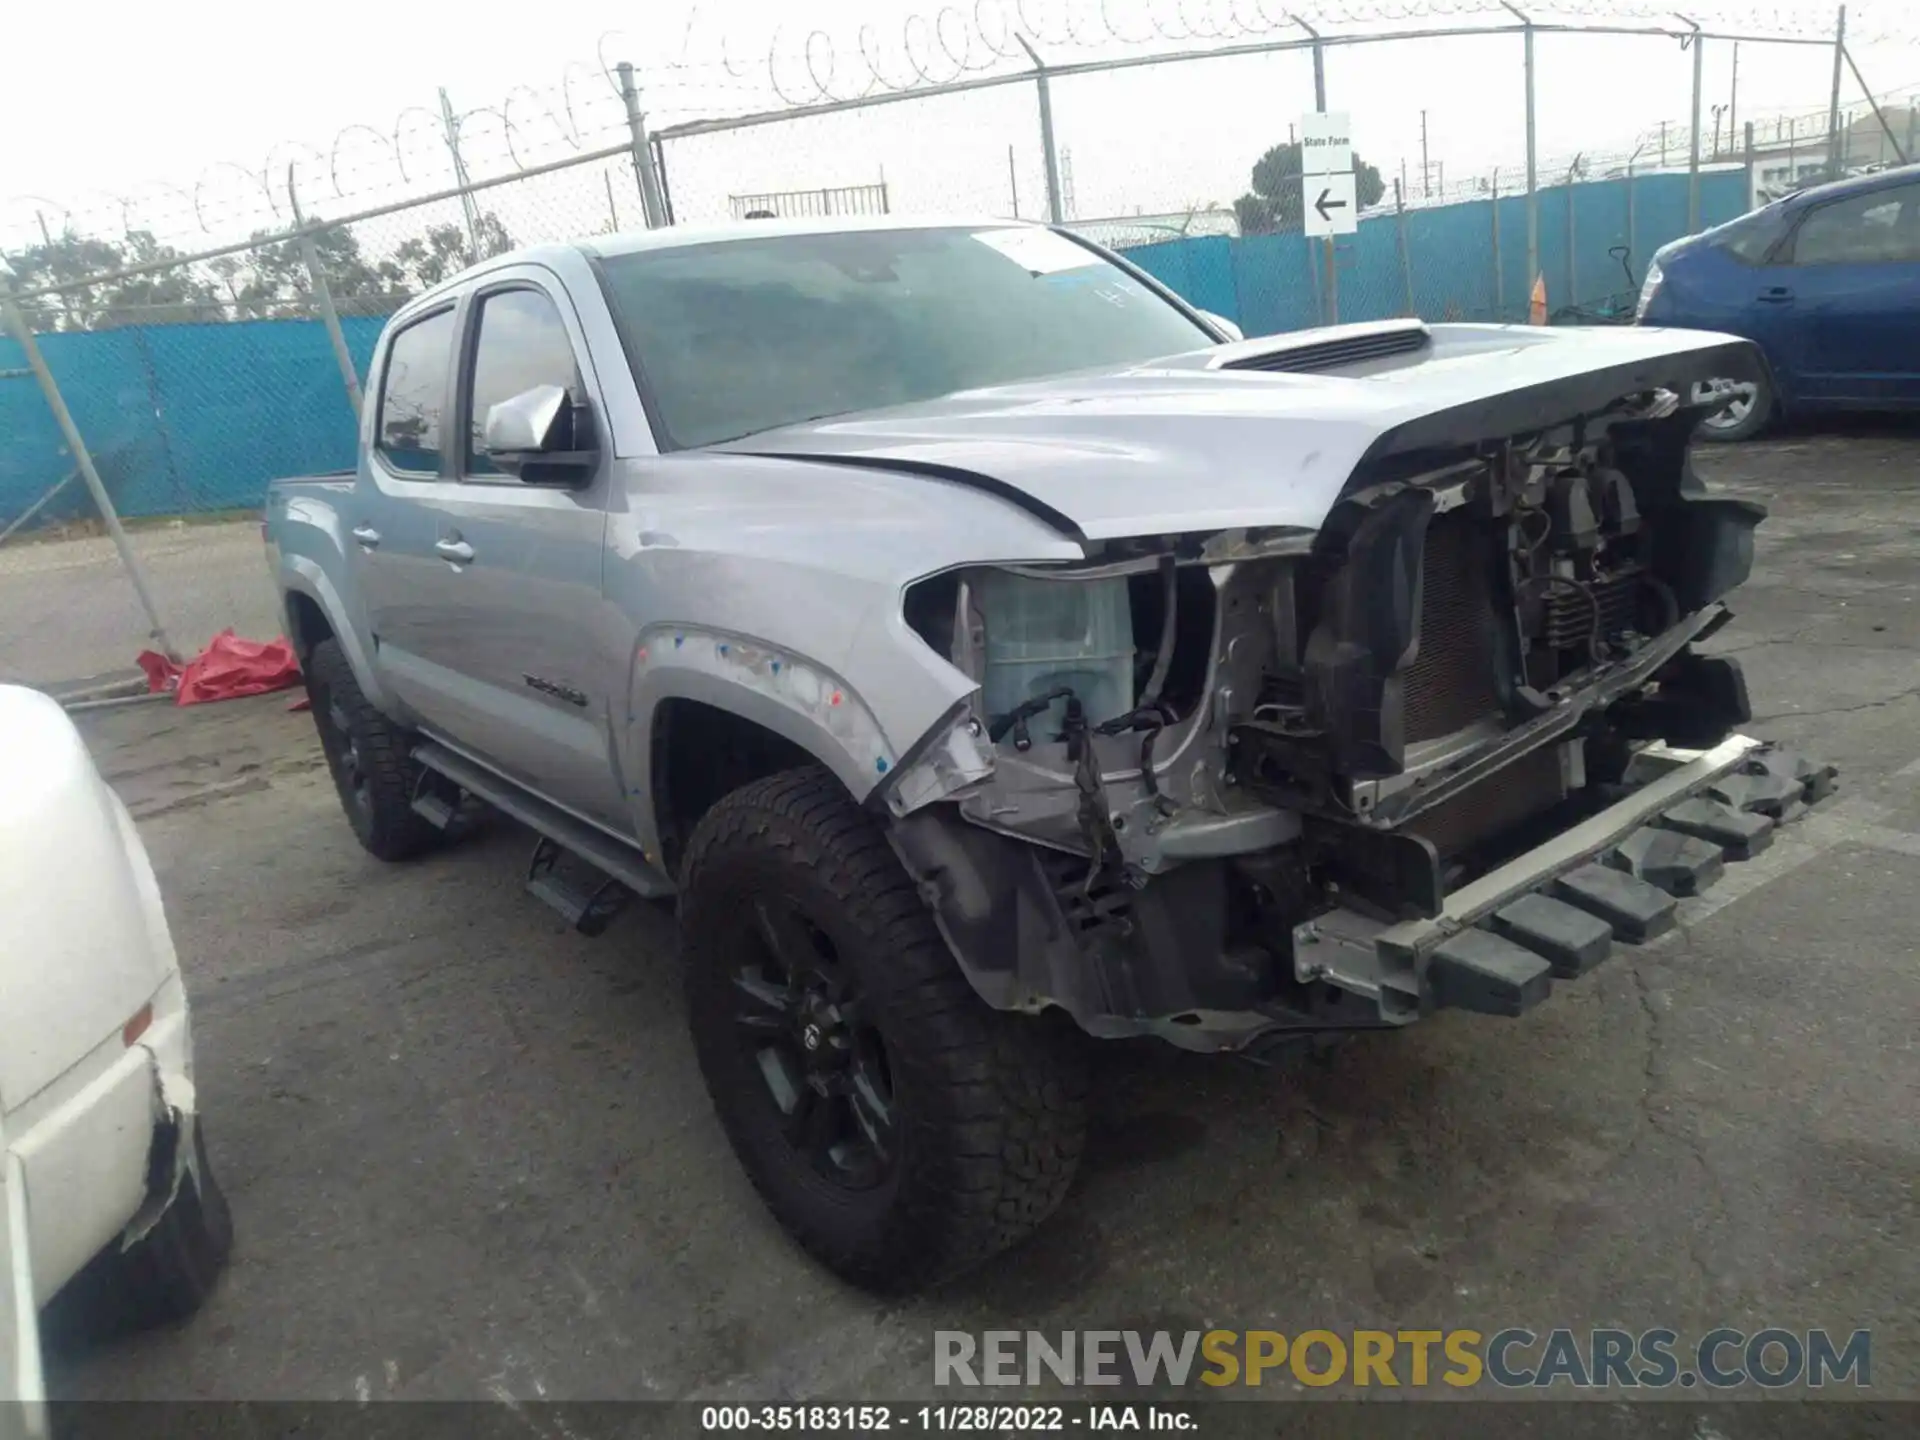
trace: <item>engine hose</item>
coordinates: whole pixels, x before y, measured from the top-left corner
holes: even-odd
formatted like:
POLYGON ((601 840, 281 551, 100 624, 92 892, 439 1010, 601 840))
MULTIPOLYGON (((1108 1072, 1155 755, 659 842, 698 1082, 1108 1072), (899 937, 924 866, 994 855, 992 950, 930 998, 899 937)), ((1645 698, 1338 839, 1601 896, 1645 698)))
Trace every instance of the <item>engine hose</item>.
POLYGON ((1158 736, 1165 727, 1166 722, 1163 715, 1156 715, 1146 728, 1141 740, 1139 759, 1143 787, 1155 808, 1163 814, 1172 815, 1178 808, 1174 801, 1160 790, 1153 764, 1153 754, 1158 736))
POLYGON ((1163 621, 1159 646, 1146 689, 1140 700, 1138 709, 1148 709, 1156 706, 1170 670, 1174 647, 1177 616, 1177 569, 1173 555, 1164 555, 1159 562, 1163 585, 1163 621))

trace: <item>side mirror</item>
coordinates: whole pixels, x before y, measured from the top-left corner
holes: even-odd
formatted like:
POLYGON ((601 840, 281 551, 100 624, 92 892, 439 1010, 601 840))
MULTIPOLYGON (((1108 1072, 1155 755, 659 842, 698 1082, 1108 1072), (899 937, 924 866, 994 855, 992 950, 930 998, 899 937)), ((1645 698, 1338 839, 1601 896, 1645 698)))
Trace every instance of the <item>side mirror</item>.
POLYGON ((1239 341, 1245 338, 1239 326, 1233 322, 1210 311, 1201 310, 1199 313, 1232 341, 1239 341))
POLYGON ((599 454, 590 406, 571 398, 564 387, 549 384, 534 387, 488 408, 483 431, 484 450, 499 468, 527 483, 569 485, 586 484, 598 466, 599 454))

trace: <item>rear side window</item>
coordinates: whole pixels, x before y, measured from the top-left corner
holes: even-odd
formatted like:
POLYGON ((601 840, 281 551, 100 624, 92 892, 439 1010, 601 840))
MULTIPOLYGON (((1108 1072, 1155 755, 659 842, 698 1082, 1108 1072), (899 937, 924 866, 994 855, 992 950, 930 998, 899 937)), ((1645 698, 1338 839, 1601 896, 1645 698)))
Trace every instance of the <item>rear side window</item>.
POLYGON ((515 289, 491 293, 480 299, 468 409, 467 470, 473 474, 499 474, 498 468, 484 452, 484 428, 490 407, 540 385, 556 385, 577 394, 580 386, 573 348, 558 310, 549 295, 534 289, 515 289))
POLYGON ((414 322, 395 334, 389 347, 383 379, 377 428, 377 449, 395 469, 436 474, 441 464, 445 400, 454 328, 454 313, 448 309, 414 322))
POLYGON ((1904 186, 1874 191, 1821 205, 1809 212, 1794 240, 1794 262, 1801 265, 1920 262, 1920 186, 1904 186))

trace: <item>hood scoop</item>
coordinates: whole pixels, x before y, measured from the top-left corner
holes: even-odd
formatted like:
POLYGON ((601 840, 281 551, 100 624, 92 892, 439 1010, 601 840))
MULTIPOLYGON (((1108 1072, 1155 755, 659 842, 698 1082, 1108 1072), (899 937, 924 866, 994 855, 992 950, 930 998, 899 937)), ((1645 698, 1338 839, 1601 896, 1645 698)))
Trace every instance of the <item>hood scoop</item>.
POLYGON ((1431 334, 1417 318, 1367 323, 1305 332, 1295 337, 1284 337, 1233 347, 1234 351, 1248 351, 1252 353, 1230 353, 1216 364, 1218 369, 1302 373, 1327 371, 1424 350, 1431 345, 1431 334))

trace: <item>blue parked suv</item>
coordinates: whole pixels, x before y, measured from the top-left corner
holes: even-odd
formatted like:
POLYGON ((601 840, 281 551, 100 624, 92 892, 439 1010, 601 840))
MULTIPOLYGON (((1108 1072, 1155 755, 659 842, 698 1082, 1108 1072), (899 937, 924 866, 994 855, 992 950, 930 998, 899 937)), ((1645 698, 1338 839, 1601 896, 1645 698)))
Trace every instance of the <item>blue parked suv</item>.
POLYGON ((1637 323, 1713 330, 1748 337, 1760 345, 1771 367, 1771 382, 1730 387, 1733 399, 1701 425, 1701 438, 1728 441, 1754 436, 1779 413, 1920 408, 1920 164, 1828 184, 1792 195, 1714 229, 1673 242, 1657 251, 1647 272, 1636 313, 1637 323))

